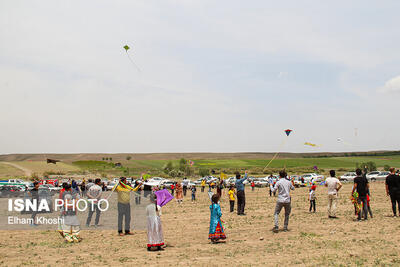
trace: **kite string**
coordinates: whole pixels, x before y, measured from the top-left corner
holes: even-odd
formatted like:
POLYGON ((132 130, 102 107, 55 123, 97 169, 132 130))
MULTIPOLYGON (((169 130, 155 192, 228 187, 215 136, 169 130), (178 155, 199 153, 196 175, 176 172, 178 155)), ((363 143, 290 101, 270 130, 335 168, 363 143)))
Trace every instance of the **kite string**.
POLYGON ((271 159, 267 165, 263 170, 264 172, 265 170, 277 156, 280 152, 280 151, 286 143, 288 139, 288 135, 283 141, 278 149, 278 152, 276 152, 272 159, 271 159))
POLYGON ((140 68, 136 65, 126 50, 126 53, 128 57, 132 64, 136 67, 139 72, 141 72, 140 68))

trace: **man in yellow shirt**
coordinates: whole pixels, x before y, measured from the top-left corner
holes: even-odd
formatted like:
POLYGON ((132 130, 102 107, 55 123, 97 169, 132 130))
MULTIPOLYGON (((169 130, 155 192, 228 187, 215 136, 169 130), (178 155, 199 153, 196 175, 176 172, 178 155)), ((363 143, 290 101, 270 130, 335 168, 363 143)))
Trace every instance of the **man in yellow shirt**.
POLYGON ((201 192, 205 192, 204 191, 206 185, 206 182, 204 178, 201 183, 201 192))
POLYGON ((233 212, 234 211, 235 197, 235 190, 233 185, 231 185, 229 190, 228 192, 230 204, 230 212, 233 212))
POLYGON ((124 216, 125 218, 125 235, 131 235, 134 234, 130 232, 131 211, 130 204, 130 195, 131 191, 137 191, 142 184, 141 183, 135 188, 130 187, 132 186, 127 185, 125 177, 121 177, 119 183, 115 186, 114 190, 117 192, 118 196, 118 232, 120 236, 123 236, 124 234, 122 230, 122 221, 124 216))

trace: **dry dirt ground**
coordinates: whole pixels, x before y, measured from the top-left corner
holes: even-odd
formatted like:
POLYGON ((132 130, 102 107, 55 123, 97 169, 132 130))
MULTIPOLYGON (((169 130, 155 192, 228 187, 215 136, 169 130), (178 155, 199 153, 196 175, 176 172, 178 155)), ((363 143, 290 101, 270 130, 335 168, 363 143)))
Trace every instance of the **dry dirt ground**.
MULTIPOLYGON (((351 185, 347 183, 341 191, 338 211, 339 219, 333 220, 327 218, 326 207, 326 189, 320 185, 317 190, 317 213, 313 214, 308 213, 307 188, 296 189, 293 194, 292 211, 288 232, 272 233, 273 214, 276 198, 269 196, 266 188, 257 189, 253 192, 247 187, 246 217, 229 213, 226 189, 222 201, 223 219, 227 225, 226 233, 228 238, 225 244, 211 244, 208 240, 209 212, 209 202, 206 193, 197 192, 198 202, 191 203, 189 193, 181 206, 174 201, 164 207, 162 219, 167 247, 162 252, 146 252, 146 231, 138 231, 132 236, 118 237, 116 231, 109 230, 95 231, 82 231, 81 235, 84 239, 80 244, 66 244, 55 231, 28 230, 22 231, 0 231, 0 264, 10 266, 34 265, 105 266, 125 265, 130 266, 156 265, 165 266, 174 265, 191 266, 219 266, 223 265, 240 266, 262 265, 267 266, 290 266, 294 265, 307 266, 400 266, 400 218, 393 218, 389 199, 385 195, 383 182, 376 182, 371 184, 373 219, 360 222, 354 221, 354 210, 349 198, 351 185)), ((280 224, 284 219, 281 213, 280 224)))

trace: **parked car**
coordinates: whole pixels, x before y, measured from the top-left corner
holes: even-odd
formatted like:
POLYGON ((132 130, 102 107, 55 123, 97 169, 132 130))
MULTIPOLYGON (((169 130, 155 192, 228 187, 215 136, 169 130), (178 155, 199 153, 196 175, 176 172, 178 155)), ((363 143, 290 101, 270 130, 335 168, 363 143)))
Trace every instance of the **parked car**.
POLYGON ((373 171, 368 173, 367 172, 366 177, 367 179, 372 181, 376 180, 376 178, 380 173, 380 171, 373 171))
POLYGON ((162 186, 164 186, 168 189, 170 189, 170 186, 176 182, 169 180, 165 180, 162 184, 162 186))
POLYGON ((323 175, 319 175, 315 173, 311 173, 307 174, 303 174, 302 177, 303 178, 305 183, 309 183, 322 182, 324 180, 324 176, 323 175))
POLYGON ((166 181, 166 179, 159 177, 154 177, 150 179, 149 179, 144 182, 144 185, 147 185, 152 187, 155 186, 160 186, 165 179, 166 181))
POLYGON ((0 197, 8 197, 6 198, 13 197, 18 197, 22 195, 24 193, 19 187, 11 185, 4 185, 0 187, 0 197))
POLYGON ((256 187, 265 187, 269 186, 268 178, 264 177, 265 178, 255 178, 254 181, 256 187))
POLYGON ((301 176, 295 175, 290 176, 291 179, 293 179, 295 187, 305 187, 306 185, 307 184, 302 181, 304 181, 301 176))
POLYGON ((206 183, 209 184, 212 182, 214 182, 214 183, 218 181, 218 178, 217 178, 213 176, 204 177, 206 178, 206 183))
POLYGON ((39 189, 46 188, 50 190, 50 192, 58 192, 63 188, 59 187, 55 187, 54 185, 50 184, 44 184, 46 185, 41 185, 40 184, 39 189))
POLYGON ((349 172, 347 173, 346 173, 339 177, 339 180, 342 181, 354 181, 354 178, 357 176, 355 172, 349 172))
POLYGON ((231 185, 235 185, 236 179, 236 177, 230 177, 224 180, 224 186, 226 187, 230 187, 231 185))
POLYGON ((115 182, 109 182, 106 187, 107 189, 107 191, 111 191, 113 188, 117 183, 115 182))
POLYGON ((387 171, 383 171, 381 172, 373 179, 371 177, 371 180, 377 180, 383 181, 387 179, 385 178, 391 173, 387 171))

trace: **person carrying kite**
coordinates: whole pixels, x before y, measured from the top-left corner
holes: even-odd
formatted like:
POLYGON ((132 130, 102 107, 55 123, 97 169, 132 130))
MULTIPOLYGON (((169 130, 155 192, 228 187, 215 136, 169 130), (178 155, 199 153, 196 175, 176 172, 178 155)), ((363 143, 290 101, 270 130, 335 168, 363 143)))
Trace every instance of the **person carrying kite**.
POLYGON ((121 177, 119 183, 112 189, 117 192, 118 196, 118 232, 120 236, 124 236, 122 229, 122 221, 125 216, 125 235, 131 235, 134 234, 130 232, 131 213, 130 200, 130 195, 131 191, 136 191, 140 188, 141 184, 141 182, 137 187, 133 188, 126 183, 126 179, 125 177, 121 177))
POLYGON ((163 231, 160 217, 161 215, 161 207, 157 203, 157 196, 154 194, 150 194, 150 204, 146 206, 147 222, 147 235, 148 237, 147 250, 150 251, 154 248, 157 248, 157 250, 162 250, 162 246, 164 246, 164 242, 163 231))

